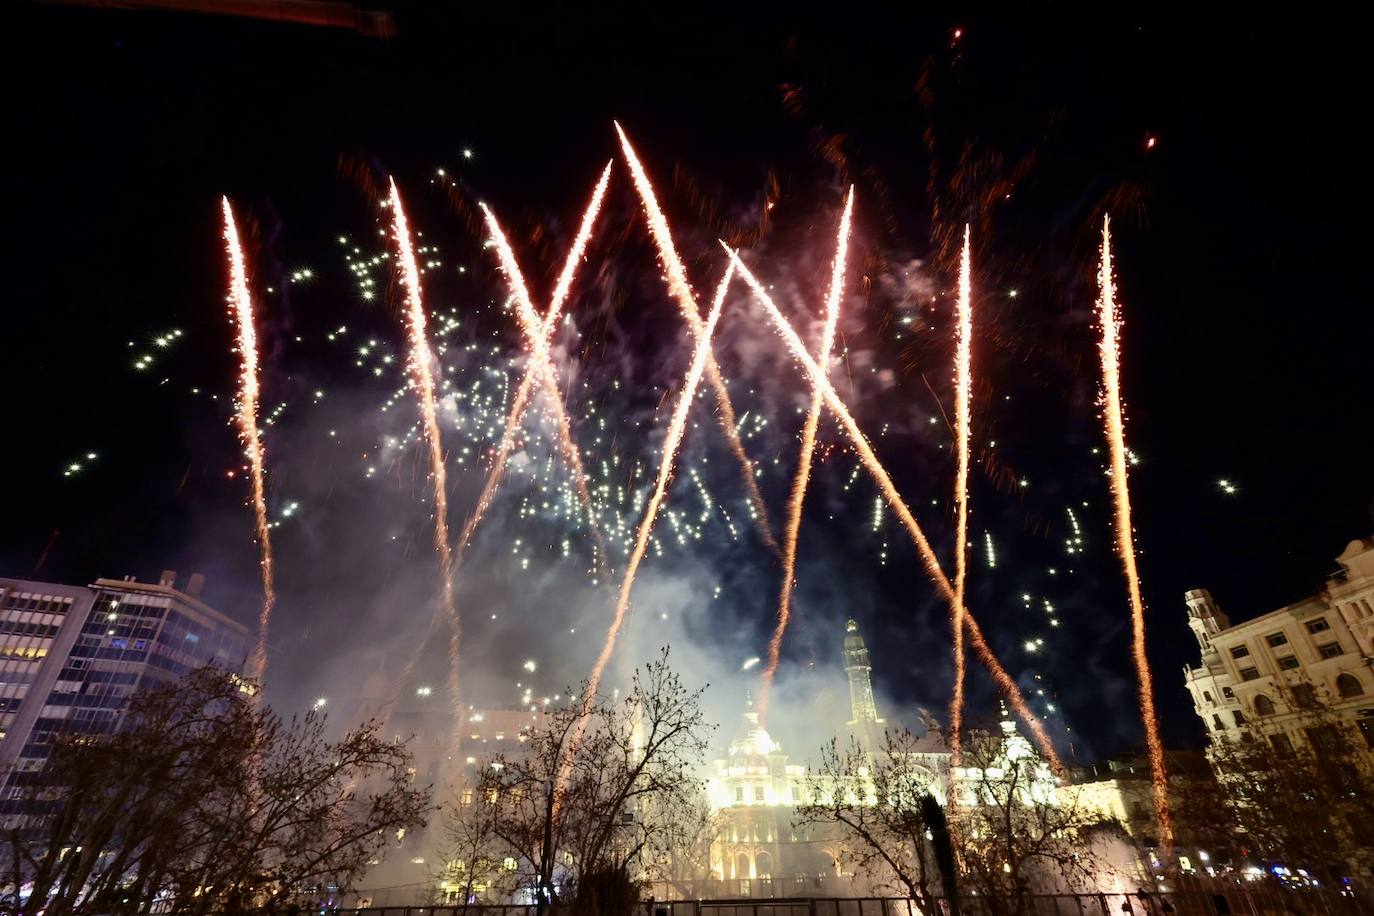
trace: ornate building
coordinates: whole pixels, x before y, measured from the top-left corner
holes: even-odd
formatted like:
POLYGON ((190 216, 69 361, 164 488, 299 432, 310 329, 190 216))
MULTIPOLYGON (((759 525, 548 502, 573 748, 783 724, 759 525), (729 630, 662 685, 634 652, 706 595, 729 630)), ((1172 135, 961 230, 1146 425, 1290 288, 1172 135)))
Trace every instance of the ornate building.
POLYGON ((1374 537, 1352 541, 1337 559, 1340 569, 1321 592, 1293 604, 1234 625, 1205 588, 1186 592, 1189 622, 1201 650, 1201 665, 1184 671, 1186 684, 1211 743, 1267 741, 1281 752, 1309 741, 1306 710, 1319 706, 1338 722, 1357 731, 1364 746, 1374 748, 1374 587, 1374 541, 1374 537))
MULTIPOLYGON (((842 873, 838 861, 838 835, 817 827, 794 827, 795 809, 812 787, 805 767, 794 762, 763 725, 750 697, 724 757, 714 761, 707 785, 709 804, 719 820, 719 831, 709 853, 714 895, 763 897, 844 895, 856 892, 855 876, 842 873)), ((850 689, 851 715, 849 722, 833 724, 842 741, 844 728, 869 754, 880 748, 886 721, 878 715, 871 680, 872 668, 868 650, 855 620, 848 620, 842 655, 850 689)), ((931 773, 932 791, 943 800, 947 788, 949 753, 938 736, 930 732, 918 745, 911 764, 931 773)))

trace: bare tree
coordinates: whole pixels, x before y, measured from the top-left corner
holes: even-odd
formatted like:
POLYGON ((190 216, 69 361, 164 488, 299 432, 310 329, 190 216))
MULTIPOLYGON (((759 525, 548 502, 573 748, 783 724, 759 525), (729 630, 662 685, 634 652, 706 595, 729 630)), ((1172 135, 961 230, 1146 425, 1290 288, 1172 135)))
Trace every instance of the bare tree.
POLYGON ((870 875, 878 887, 893 890, 916 902, 924 913, 939 912, 936 902, 944 883, 932 838, 932 828, 940 823, 927 802, 941 775, 928 766, 911 731, 887 732, 880 748, 871 754, 854 741, 843 749, 833 740, 823 749, 820 762, 809 774, 803 802, 798 805, 796 826, 832 825, 839 828, 844 841, 839 846, 841 862, 851 873, 870 875))
POLYGON ((119 728, 108 736, 66 732, 54 742, 46 768, 21 775, 25 791, 6 827, 4 884, 27 888, 26 905, 54 916, 77 910, 196 913, 274 903, 322 882, 345 886, 385 851, 389 835, 422 824, 428 807, 428 790, 411 786, 408 751, 377 737, 375 722, 362 726, 336 742, 325 741, 323 717, 313 712, 288 723, 251 700, 241 679, 221 669, 204 667, 180 680, 135 695, 119 728))
POLYGON ((435 878, 453 902, 466 910, 468 905, 497 901, 514 892, 518 884, 513 851, 498 835, 497 820, 499 809, 493 798, 470 787, 459 789, 441 811, 441 834, 438 856, 441 867, 435 878))
POLYGON ((1059 792, 1049 768, 1008 721, 1003 723, 999 733, 974 733, 965 739, 962 765, 955 774, 957 798, 952 819, 956 851, 962 869, 961 884, 978 896, 993 916, 1021 916, 1029 910, 1033 893, 1082 889, 1098 880, 1110 865, 1098 855, 1092 838, 1113 824, 1099 813, 1079 805, 1076 795, 1059 792))
MULTIPOLYGON (((669 666, 667 648, 659 657, 636 671, 629 691, 621 701, 583 693, 567 705, 549 710, 529 736, 526 753, 499 757, 483 765, 473 791, 496 807, 493 831, 515 859, 523 882, 542 904, 609 893, 612 885, 644 880, 659 859, 672 826, 696 804, 701 788, 698 772, 711 732, 700 709, 701 690, 689 691, 669 666)), ((450 817, 466 818, 486 816, 474 805, 450 810, 450 817)), ((599 907, 608 913, 612 907, 603 901, 599 907)))
POLYGON ((646 881, 651 887, 661 890, 665 899, 689 899, 700 896, 703 887, 712 879, 711 850, 723 833, 724 821, 720 812, 713 811, 705 796, 673 806, 673 816, 660 818, 662 829, 652 832, 648 846, 641 856, 642 871, 646 881))
POLYGON ((1195 786, 1179 813, 1184 825, 1219 846, 1228 846, 1250 856, 1280 860, 1292 867, 1304 867, 1333 885, 1345 876, 1374 879, 1374 756, 1356 726, 1337 715, 1332 698, 1308 683, 1276 686, 1278 699, 1295 715, 1288 717, 1258 716, 1245 725, 1242 741, 1228 741, 1218 735, 1207 753, 1218 780, 1195 786))

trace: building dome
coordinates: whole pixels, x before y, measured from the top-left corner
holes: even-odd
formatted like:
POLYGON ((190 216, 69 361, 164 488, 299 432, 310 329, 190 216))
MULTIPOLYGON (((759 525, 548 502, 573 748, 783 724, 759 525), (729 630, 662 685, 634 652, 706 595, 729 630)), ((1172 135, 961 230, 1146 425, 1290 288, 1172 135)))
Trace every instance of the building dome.
POLYGON ((733 758, 739 756, 762 758, 779 750, 779 745, 771 737, 767 730, 759 721, 759 714, 750 695, 741 722, 734 735, 729 746, 729 755, 733 758))

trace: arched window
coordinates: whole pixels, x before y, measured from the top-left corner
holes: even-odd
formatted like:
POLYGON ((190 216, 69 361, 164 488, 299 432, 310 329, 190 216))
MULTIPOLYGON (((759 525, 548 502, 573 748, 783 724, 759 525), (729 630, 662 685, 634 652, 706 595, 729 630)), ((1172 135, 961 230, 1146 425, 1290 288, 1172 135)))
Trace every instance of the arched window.
POLYGON ((736 873, 735 877, 738 879, 747 879, 752 877, 750 863, 748 856, 743 853, 737 855, 736 864, 736 873))
POLYGON ((771 878, 771 856, 766 852, 759 852, 756 857, 757 876, 761 878, 771 878))
POLYGON ((1364 691, 1363 687, 1359 680, 1353 675, 1349 673, 1341 673, 1336 680, 1336 686, 1338 694, 1342 697, 1353 697, 1362 695, 1364 691))
POLYGON ((1275 707, 1273 701, 1264 694, 1258 694, 1254 700, 1254 709, 1257 716, 1267 716, 1275 713, 1275 707))

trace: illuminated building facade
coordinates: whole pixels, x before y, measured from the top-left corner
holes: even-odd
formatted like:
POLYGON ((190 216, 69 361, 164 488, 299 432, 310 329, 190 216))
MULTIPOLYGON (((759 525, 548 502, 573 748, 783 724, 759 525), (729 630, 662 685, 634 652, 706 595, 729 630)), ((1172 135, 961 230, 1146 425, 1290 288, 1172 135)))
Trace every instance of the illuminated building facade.
MULTIPOLYGON (((761 722, 751 700, 747 700, 743 716, 724 757, 714 761, 707 782, 709 806, 719 819, 719 831, 710 851, 711 888, 703 889, 714 896, 770 897, 848 895, 863 889, 863 877, 844 873, 838 864, 840 835, 833 827, 794 827, 795 809, 813 789, 804 766, 794 763, 761 722)), ((872 665, 856 621, 848 620, 843 648, 843 661, 850 687, 851 719, 846 723, 835 723, 837 733, 846 725, 855 741, 869 754, 880 748, 886 721, 878 715, 871 681, 872 665)), ((947 789, 949 753, 937 736, 930 735, 920 740, 910 766, 929 775, 932 792, 943 801, 947 789)))
POLYGON ((1374 537, 1351 542, 1337 559, 1340 569, 1321 592, 1288 606, 1234 625, 1205 588, 1185 593, 1190 625, 1201 649, 1201 665, 1184 670, 1186 684, 1211 743, 1268 741, 1279 753, 1310 742, 1304 723, 1312 724, 1302 710, 1320 706, 1341 726, 1355 730, 1360 746, 1374 748, 1374 537))
MULTIPOLYGON (((177 679, 192 669, 211 663, 239 673, 252 647, 253 638, 248 629, 200 600, 203 576, 191 575, 183 592, 175 586, 176 573, 165 570, 158 583, 100 579, 86 588, 24 580, 0 579, 0 772, 8 783, 13 772, 40 770, 45 764, 53 737, 64 731, 106 735, 116 729, 130 697, 136 690, 177 679)), ((7 790, 0 811, 13 793, 7 790)))

